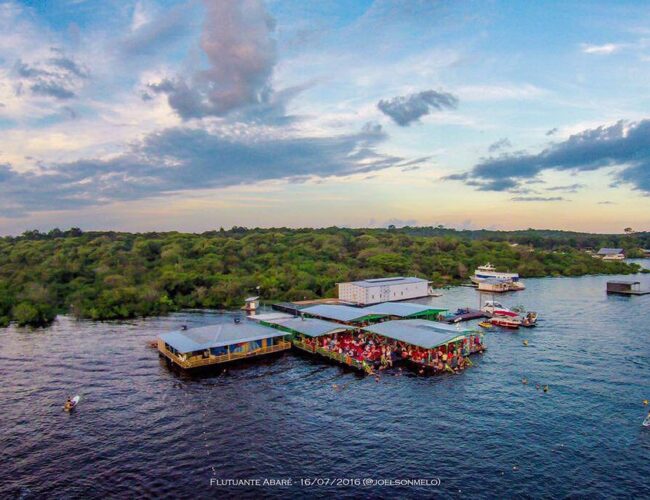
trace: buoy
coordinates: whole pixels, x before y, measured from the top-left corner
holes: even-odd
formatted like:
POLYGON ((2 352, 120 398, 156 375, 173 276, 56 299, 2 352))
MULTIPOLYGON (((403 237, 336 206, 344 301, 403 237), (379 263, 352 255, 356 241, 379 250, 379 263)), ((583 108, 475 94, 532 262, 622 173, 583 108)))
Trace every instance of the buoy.
POLYGON ((529 344, 528 345, 528 340, 523 340, 523 344, 524 346, 528 346, 529 344))
POLYGON ((546 392, 550 391, 549 390, 549 389, 548 385, 544 385, 543 391, 546 392))
POLYGON ((650 403, 649 402, 646 398, 646 400, 643 400, 643 405, 646 406, 650 403))
POLYGON ((522 380, 522 384, 527 384, 528 382, 527 378, 523 378, 522 380))

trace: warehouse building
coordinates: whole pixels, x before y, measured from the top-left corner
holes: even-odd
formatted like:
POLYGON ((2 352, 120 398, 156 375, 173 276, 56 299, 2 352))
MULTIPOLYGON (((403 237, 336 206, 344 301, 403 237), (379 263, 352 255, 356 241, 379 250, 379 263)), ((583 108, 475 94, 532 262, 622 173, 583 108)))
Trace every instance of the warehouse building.
POLYGON ((414 277, 393 277, 389 278, 371 279, 351 282, 338 283, 338 297, 342 301, 363 305, 375 304, 384 302, 405 300, 429 296, 431 294, 430 287, 431 282, 426 280, 414 277))

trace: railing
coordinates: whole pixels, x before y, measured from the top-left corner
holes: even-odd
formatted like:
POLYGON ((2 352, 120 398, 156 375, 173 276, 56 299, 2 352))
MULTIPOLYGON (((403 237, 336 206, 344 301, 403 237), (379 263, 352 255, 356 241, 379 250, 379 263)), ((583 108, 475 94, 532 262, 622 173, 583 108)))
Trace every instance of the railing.
POLYGON ((371 366, 363 362, 361 362, 349 356, 340 354, 336 352, 325 349, 321 347, 317 347, 309 345, 294 338, 293 342, 296 347, 311 353, 315 353, 327 358, 332 359, 340 363, 345 364, 359 370, 370 373, 372 370, 371 366))
POLYGON ((188 357, 182 357, 173 353, 166 348, 165 344, 162 340, 158 340, 158 350, 175 364, 185 369, 188 369, 229 362, 242 359, 255 357, 260 355, 272 353, 290 349, 291 343, 284 340, 280 340, 273 346, 256 349, 252 351, 240 353, 232 353, 221 355, 214 355, 210 354, 209 357, 198 356, 188 357))

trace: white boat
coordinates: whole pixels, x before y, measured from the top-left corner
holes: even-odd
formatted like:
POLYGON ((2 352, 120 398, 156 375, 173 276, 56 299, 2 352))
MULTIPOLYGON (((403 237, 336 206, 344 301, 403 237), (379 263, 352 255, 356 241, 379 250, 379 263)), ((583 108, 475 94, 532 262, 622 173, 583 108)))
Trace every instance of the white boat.
POLYGON ((497 316, 503 316, 516 317, 520 315, 516 312, 511 310, 496 301, 486 301, 484 306, 480 309, 484 312, 490 315, 497 316))
POLYGON ((478 267, 470 278, 473 282, 477 284, 487 279, 495 279, 501 281, 509 281, 515 283, 519 282, 519 277, 518 273, 497 272, 495 268, 492 264, 488 263, 478 267))

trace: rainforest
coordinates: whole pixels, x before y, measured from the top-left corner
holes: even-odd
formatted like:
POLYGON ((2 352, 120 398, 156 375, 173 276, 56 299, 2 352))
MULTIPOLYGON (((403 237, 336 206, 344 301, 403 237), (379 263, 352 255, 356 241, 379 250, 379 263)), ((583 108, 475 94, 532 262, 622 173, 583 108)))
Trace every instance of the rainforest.
POLYGON ((258 293, 264 301, 297 300, 335 296, 337 282, 383 276, 412 275, 431 280, 435 286, 455 285, 467 280, 476 266, 491 262, 500 270, 517 271, 523 278, 553 276, 577 276, 589 274, 626 274, 639 272, 639 266, 622 262, 604 262, 585 251, 602 246, 622 246, 631 257, 650 245, 649 233, 626 235, 595 235, 536 230, 501 232, 489 231, 458 231, 441 227, 422 228, 352 229, 334 227, 321 229, 252 229, 234 227, 198 234, 174 232, 156 233, 84 232, 79 229, 24 232, 21 236, 0 238, 0 325, 44 326, 52 322, 58 314, 70 314, 80 319, 109 320, 159 315, 182 309, 201 308, 221 309, 240 306, 245 296, 258 293))

